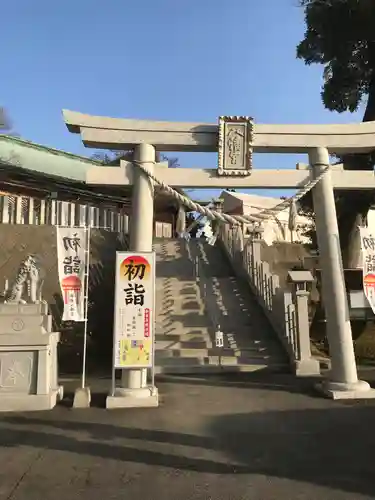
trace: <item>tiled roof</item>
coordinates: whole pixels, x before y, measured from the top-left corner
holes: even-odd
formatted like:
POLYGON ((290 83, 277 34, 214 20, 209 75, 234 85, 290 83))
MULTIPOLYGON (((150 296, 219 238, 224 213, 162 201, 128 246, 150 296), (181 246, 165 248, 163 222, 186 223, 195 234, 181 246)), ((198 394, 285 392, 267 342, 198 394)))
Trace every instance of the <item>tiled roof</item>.
POLYGON ((86 172, 91 166, 100 165, 100 162, 81 156, 38 144, 16 137, 4 135, 0 135, 0 162, 12 168, 25 169, 32 172, 48 175, 61 177, 75 181, 84 182, 86 178, 86 172))
POLYGON ((40 151, 56 155, 87 162, 91 164, 97 165, 101 165, 101 162, 90 158, 85 156, 75 154, 54 148, 36 143, 19 137, 0 134, 0 146, 2 142, 4 142, 31 148, 40 151))

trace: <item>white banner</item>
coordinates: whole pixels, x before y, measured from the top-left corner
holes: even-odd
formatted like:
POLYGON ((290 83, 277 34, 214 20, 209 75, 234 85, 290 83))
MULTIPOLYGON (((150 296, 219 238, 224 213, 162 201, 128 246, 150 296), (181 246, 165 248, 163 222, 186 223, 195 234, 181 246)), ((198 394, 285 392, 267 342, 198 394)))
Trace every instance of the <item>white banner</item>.
POLYGON ((69 321, 80 322, 85 321, 84 292, 84 288, 86 249, 86 233, 85 228, 65 227, 57 227, 57 246, 58 268, 59 280, 64 302, 64 309, 62 319, 64 321, 69 321))
POLYGON ((149 368, 153 367, 154 331, 155 285, 155 254, 151 252, 116 252, 116 279, 114 313, 114 356, 114 368, 149 368))
POLYGON ((362 254, 363 264, 363 285, 364 293, 371 307, 373 312, 375 313, 375 238, 371 229, 366 227, 359 227, 360 233, 362 254))

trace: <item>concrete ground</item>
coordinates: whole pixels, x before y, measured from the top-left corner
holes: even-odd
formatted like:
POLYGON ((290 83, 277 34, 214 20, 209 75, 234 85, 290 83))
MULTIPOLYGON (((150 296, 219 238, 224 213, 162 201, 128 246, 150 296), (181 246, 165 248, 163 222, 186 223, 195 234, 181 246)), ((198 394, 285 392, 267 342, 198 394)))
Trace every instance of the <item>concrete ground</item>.
MULTIPOLYGON (((91 409, 71 410, 69 399, 50 412, 0 414, 0 500, 97 500, 131 499, 136 500, 295 500, 300 499, 317 500, 375 499, 374 461, 375 443, 375 401, 349 402, 335 402, 317 397, 311 390, 311 381, 297 381, 287 374, 267 375, 258 374, 188 379, 183 377, 158 379, 158 385, 162 398, 159 409, 107 411, 99 407, 104 404, 104 394, 95 396, 91 409)), ((96 381, 91 384, 95 391, 105 393, 109 381, 96 381)))

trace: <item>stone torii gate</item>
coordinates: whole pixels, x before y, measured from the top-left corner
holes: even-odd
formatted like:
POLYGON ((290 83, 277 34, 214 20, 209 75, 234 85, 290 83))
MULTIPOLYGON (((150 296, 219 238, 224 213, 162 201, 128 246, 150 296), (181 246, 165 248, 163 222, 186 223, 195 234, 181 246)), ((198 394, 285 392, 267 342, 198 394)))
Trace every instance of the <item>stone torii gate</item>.
MULTIPOLYGON (((87 115, 65 110, 63 116, 69 131, 80 134, 86 147, 126 150, 134 149, 134 163, 122 161, 120 167, 93 167, 88 171, 87 184, 114 185, 134 185, 131 237, 131 249, 135 251, 151 251, 153 231, 153 184, 149 179, 150 174, 166 185, 177 188, 236 188, 299 189, 309 183, 313 186, 313 196, 322 278, 322 292, 327 321, 327 332, 331 357, 331 372, 322 385, 323 392, 332 398, 362 398, 375 397, 375 393, 365 381, 358 380, 344 279, 334 196, 334 189, 342 190, 375 189, 375 177, 372 171, 348 171, 338 168, 330 168, 329 154, 365 153, 375 149, 375 122, 337 125, 277 125, 255 124, 247 117, 221 117, 218 124, 186 123, 122 119, 87 115), (155 164, 155 151, 219 152, 219 169, 167 169, 164 164, 155 164), (252 152, 273 153, 307 153, 310 167, 293 170, 257 170, 252 168, 252 152)), ((121 396, 131 395, 140 398, 146 389, 146 370, 123 371, 121 396)))

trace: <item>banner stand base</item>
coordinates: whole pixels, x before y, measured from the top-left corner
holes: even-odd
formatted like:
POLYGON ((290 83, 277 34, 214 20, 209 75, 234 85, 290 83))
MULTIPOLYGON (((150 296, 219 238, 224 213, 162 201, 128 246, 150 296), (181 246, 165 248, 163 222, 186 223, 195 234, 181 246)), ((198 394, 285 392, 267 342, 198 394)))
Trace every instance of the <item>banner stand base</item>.
POLYGON ((90 407, 91 399, 91 393, 90 388, 86 387, 87 388, 82 388, 80 387, 75 390, 74 398, 73 403, 73 408, 88 408, 90 407))
POLYGON ((148 386, 143 388, 134 389, 116 388, 114 395, 108 395, 106 399, 106 409, 135 408, 159 407, 159 396, 157 387, 153 386, 148 386))

